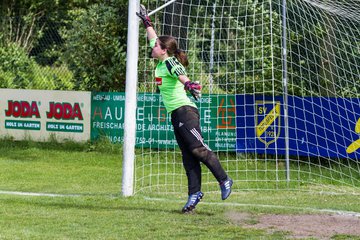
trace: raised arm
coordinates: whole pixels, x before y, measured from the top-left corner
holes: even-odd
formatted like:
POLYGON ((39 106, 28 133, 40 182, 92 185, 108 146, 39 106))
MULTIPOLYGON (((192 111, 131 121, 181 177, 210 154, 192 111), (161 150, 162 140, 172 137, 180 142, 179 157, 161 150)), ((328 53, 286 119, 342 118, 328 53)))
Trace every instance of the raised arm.
POLYGON ((151 20, 148 15, 147 10, 144 5, 140 5, 140 11, 136 13, 138 17, 142 20, 145 28, 146 28, 148 40, 155 39, 157 38, 157 36, 156 32, 153 27, 152 24, 151 20))

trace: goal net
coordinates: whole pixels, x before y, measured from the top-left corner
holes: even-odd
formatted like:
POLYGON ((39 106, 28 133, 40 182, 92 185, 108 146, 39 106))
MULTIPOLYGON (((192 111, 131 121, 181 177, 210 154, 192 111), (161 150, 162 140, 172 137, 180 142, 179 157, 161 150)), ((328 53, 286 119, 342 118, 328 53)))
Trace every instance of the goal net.
MULTIPOLYGON (((286 190, 351 193, 360 193, 360 183, 360 4, 358 0, 218 0, 214 1, 192 0, 179 0, 154 13, 151 17, 158 35, 171 35, 177 38, 180 48, 186 50, 190 64, 187 70, 189 78, 200 82, 203 87, 203 97, 196 103, 200 111, 202 132, 206 143, 218 156, 223 166, 234 180, 234 191, 251 190, 286 190)), ((145 30, 140 27, 140 52, 138 68, 139 73, 136 145, 135 192, 187 192, 187 180, 182 165, 181 154, 175 140, 169 116, 166 112, 154 81, 155 60, 151 59, 145 30)), ((217 181, 203 165, 203 188, 205 192, 218 191, 217 181)), ((150 11, 158 8, 167 2, 162 0, 141 1, 150 11)))

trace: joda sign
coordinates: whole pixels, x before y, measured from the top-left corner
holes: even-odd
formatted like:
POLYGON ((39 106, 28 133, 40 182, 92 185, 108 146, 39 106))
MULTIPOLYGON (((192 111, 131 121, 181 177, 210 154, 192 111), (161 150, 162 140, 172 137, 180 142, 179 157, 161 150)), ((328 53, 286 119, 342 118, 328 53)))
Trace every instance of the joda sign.
POLYGON ((89 118, 90 110, 90 93, 86 92, 52 91, 0 89, 0 134, 14 137, 16 139, 24 139, 25 136, 29 136, 32 140, 45 141, 53 134, 58 139, 72 139, 76 141, 87 141, 90 137, 89 118))

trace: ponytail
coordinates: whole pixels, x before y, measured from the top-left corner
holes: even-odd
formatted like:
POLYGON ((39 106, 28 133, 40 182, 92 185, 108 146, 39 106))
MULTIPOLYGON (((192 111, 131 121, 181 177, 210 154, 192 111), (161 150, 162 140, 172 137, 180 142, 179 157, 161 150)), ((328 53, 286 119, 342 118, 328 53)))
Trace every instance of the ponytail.
POLYGON ((174 55, 181 64, 185 67, 187 67, 189 64, 187 54, 185 53, 186 52, 180 49, 176 49, 175 53, 174 54, 174 55))

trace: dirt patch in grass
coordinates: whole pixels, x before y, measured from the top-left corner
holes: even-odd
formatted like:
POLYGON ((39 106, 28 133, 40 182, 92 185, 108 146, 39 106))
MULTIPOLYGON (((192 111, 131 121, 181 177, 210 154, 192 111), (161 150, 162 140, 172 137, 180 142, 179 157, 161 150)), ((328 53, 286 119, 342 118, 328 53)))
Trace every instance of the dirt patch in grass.
POLYGON ((236 212, 228 212, 227 217, 235 224, 248 228, 253 228, 266 230, 270 233, 276 232, 278 231, 287 232, 289 237, 298 239, 305 238, 328 239, 336 235, 355 236, 360 239, 360 218, 356 216, 329 214, 299 214, 295 215, 289 214, 272 214, 254 215, 246 213, 236 212))

